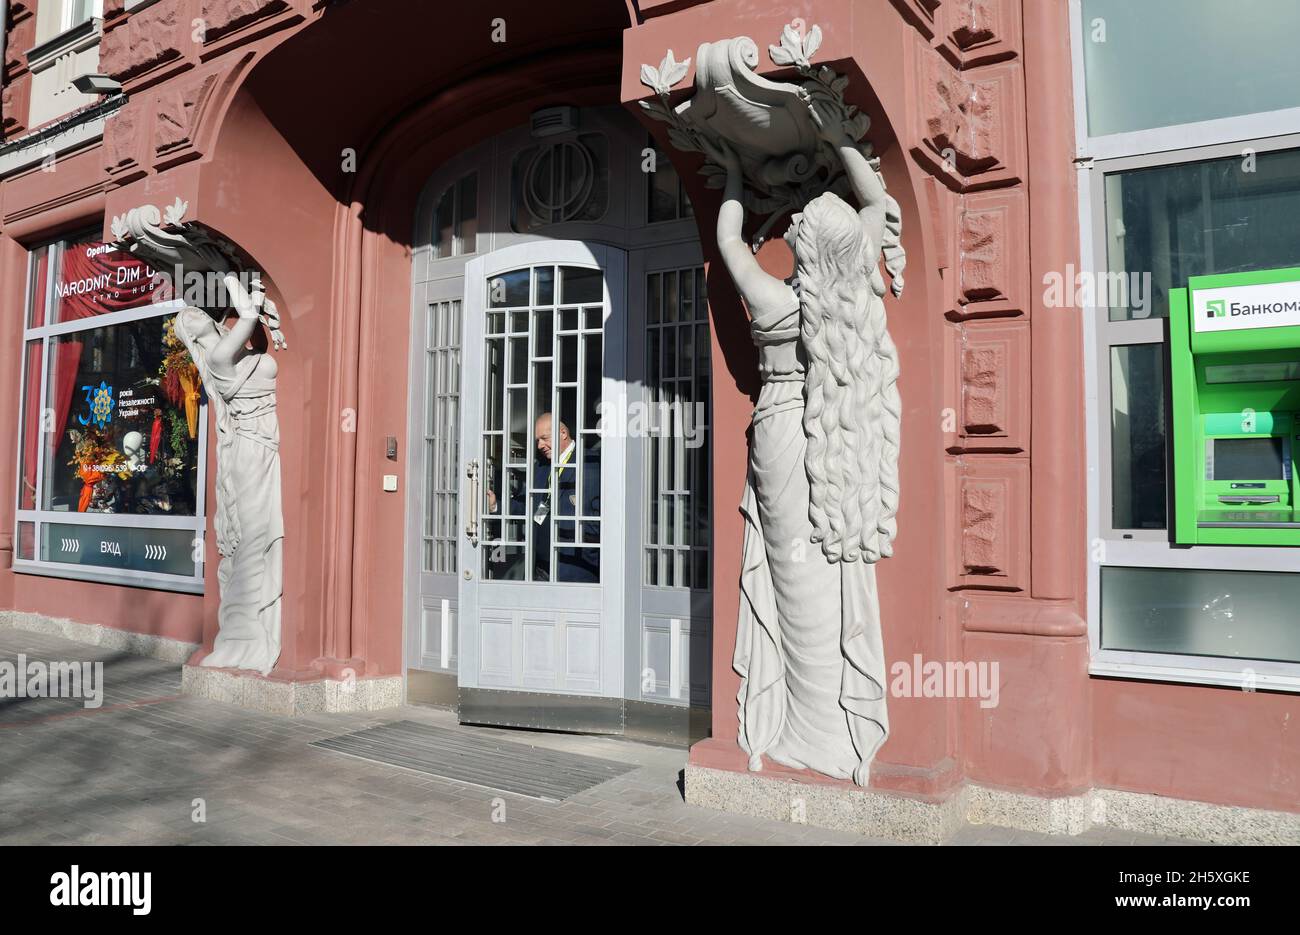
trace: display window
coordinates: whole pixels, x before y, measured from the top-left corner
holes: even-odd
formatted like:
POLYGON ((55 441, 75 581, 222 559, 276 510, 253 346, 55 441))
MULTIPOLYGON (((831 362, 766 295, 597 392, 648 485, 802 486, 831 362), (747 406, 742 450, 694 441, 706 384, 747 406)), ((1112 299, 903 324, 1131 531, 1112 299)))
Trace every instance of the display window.
POLYGON ((87 235, 40 246, 31 252, 23 363, 15 570, 191 591, 201 590, 206 450, 205 401, 198 371, 174 331, 173 320, 182 303, 170 299, 170 282, 135 257, 87 235))

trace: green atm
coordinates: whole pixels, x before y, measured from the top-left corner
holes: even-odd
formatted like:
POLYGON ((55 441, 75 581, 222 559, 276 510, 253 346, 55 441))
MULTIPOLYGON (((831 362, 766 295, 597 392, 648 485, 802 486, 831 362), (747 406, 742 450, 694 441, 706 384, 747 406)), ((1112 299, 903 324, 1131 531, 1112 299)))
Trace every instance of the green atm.
POLYGON ((1183 544, 1300 546, 1300 479, 1292 460, 1300 448, 1300 268, 1192 277, 1187 288, 1171 291, 1170 328, 1175 524, 1175 542, 1183 544))

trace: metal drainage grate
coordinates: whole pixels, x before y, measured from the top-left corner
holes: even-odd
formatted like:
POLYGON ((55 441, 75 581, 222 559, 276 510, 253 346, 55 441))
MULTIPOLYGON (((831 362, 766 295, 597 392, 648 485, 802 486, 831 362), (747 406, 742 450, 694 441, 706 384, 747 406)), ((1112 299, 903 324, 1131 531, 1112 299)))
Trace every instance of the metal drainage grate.
POLYGON ((463 729, 449 729, 403 720, 380 725, 337 737, 311 742, 312 746, 379 763, 396 766, 447 779, 544 800, 557 802, 637 768, 633 765, 515 743, 463 729))

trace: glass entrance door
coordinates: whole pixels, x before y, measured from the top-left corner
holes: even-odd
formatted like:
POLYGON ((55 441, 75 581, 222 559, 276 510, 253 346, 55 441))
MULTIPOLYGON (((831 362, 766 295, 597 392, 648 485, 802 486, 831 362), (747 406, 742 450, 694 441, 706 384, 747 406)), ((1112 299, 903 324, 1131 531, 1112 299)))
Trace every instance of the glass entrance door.
POLYGON ((462 721, 555 729, 616 732, 622 728, 623 624, 625 542, 624 438, 601 435, 602 402, 618 400, 624 375, 624 253, 612 248, 575 242, 552 241, 505 248, 466 265, 461 447, 468 500, 461 537, 459 710, 462 721))

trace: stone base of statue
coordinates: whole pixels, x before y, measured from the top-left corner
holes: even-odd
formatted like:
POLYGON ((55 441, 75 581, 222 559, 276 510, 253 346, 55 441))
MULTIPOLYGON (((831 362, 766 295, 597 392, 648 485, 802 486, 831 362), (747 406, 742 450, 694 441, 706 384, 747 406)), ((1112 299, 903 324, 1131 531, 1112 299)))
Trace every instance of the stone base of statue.
POLYGON ((1300 844, 1300 815, 1095 787, 1062 795, 1037 795, 964 782, 955 776, 874 763, 869 789, 804 770, 789 769, 765 759, 762 771, 747 771, 745 755, 732 740, 712 738, 693 745, 685 772, 685 798, 688 803, 721 811, 915 844, 941 844, 961 832, 960 843, 979 843, 985 835, 978 826, 991 826, 1047 835, 1078 836, 1098 827, 1164 838, 1172 837, 1221 844, 1300 844), (943 793, 925 794, 913 790, 923 787, 945 789, 943 793))
POLYGON ((688 804, 755 817, 854 833, 864 836, 922 844, 940 844, 966 824, 967 812, 961 791, 946 795, 919 795, 860 787, 850 780, 836 780, 809 770, 795 770, 764 758, 762 771, 747 770, 747 758, 733 740, 709 739, 693 745, 685 771, 685 798, 688 804))
POLYGON ((241 707, 284 716, 369 711, 400 707, 404 702, 402 677, 394 676, 336 679, 321 677, 303 680, 292 680, 273 675, 264 676, 249 670, 216 668, 187 664, 182 667, 182 694, 237 705, 241 707))

